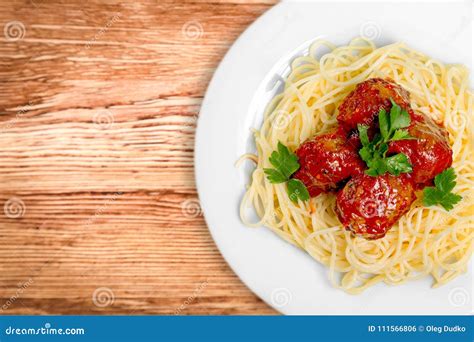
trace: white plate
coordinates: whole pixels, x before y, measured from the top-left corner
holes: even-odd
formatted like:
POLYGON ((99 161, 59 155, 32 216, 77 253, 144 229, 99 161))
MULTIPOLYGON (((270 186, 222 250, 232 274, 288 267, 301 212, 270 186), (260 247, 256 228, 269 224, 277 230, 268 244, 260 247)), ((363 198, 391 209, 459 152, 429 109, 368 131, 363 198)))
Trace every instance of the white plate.
POLYGON ((238 215, 239 205, 252 168, 235 168, 234 163, 243 154, 254 150, 250 128, 260 128, 264 106, 279 88, 280 80, 288 71, 288 64, 293 57, 304 50, 308 43, 320 36, 338 45, 346 44, 353 38, 361 34, 374 39, 378 46, 401 41, 446 63, 462 63, 471 66, 472 40, 472 3, 451 1, 443 3, 354 3, 284 2, 274 7, 249 27, 235 43, 221 63, 207 91, 198 122, 195 159, 197 184, 201 203, 209 229, 223 256, 235 272, 247 286, 270 305, 286 314, 469 314, 472 310, 472 271, 437 289, 430 289, 431 282, 429 278, 399 286, 377 285, 354 297, 331 287, 327 278, 327 269, 265 228, 254 229, 243 226, 238 215))

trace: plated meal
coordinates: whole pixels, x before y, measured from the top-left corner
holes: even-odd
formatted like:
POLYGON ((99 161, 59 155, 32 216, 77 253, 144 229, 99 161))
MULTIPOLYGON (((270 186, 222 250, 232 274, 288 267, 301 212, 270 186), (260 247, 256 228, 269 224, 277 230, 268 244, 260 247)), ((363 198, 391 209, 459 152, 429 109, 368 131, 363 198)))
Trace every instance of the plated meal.
POLYGON ((400 43, 377 48, 369 39, 357 38, 347 46, 337 47, 326 41, 317 41, 310 48, 308 54, 293 60, 283 91, 268 104, 262 126, 254 132, 257 153, 242 156, 255 162, 256 166, 241 204, 241 219, 249 226, 266 226, 289 242, 304 250, 319 262, 328 266, 330 283, 354 295, 381 281, 393 285, 429 275, 434 279, 433 287, 445 284, 466 270, 473 251, 474 215, 473 106, 473 92, 469 87, 468 69, 461 65, 446 65, 400 43), (246 214, 249 207, 254 209, 260 220, 251 223, 246 214), (331 50, 317 58, 322 47, 331 50))

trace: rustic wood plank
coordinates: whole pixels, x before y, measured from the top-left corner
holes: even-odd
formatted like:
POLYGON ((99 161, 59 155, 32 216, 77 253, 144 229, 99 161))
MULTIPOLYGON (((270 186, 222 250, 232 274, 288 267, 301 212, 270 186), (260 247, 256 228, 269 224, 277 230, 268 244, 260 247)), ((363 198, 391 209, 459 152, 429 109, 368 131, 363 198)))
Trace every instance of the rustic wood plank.
POLYGON ((0 3, 0 23, 3 28, 15 21, 19 31, 5 34, 0 48, 0 203, 4 208, 0 221, 0 311, 5 314, 275 314, 272 310, 245 287, 225 263, 208 232, 199 207, 194 181, 193 158, 195 127, 203 95, 215 68, 230 45, 247 26, 275 2, 271 0, 181 1, 120 2, 104 1, 71 2, 32 0, 28 1, 4 1, 0 3))

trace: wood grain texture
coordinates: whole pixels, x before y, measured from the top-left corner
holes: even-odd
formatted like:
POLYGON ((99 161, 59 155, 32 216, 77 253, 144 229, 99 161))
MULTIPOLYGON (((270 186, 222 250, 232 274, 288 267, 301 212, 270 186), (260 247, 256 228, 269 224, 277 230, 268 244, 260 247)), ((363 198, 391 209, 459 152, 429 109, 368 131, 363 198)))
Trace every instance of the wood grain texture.
POLYGON ((0 312, 6 314, 275 314, 272 310, 245 287, 225 263, 212 240, 199 209, 194 181, 193 154, 196 121, 205 89, 217 65, 230 45, 247 26, 274 4, 274 0, 116 2, 112 1, 33 1, 1 1, 0 6, 0 22, 4 34, 0 45, 0 203, 3 208, 0 217, 0 312))

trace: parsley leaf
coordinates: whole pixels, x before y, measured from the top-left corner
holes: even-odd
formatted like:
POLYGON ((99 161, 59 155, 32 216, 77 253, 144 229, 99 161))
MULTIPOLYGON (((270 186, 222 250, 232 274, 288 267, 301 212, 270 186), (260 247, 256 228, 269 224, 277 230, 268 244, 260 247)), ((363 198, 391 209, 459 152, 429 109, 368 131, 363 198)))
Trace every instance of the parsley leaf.
POLYGON ((442 193, 440 190, 435 187, 426 187, 423 191, 423 202, 424 206, 432 206, 437 204, 438 202, 437 198, 442 197, 442 193))
POLYGON ((394 155, 386 159, 385 158, 388 172, 396 176, 398 176, 402 173, 409 173, 413 171, 412 166, 409 161, 408 157, 404 154, 403 153, 399 153, 399 154, 394 155))
POLYGON ((310 197, 309 193, 304 183, 297 179, 290 179, 291 175, 298 170, 300 166, 297 155, 290 151, 286 146, 279 142, 278 144, 277 151, 273 151, 269 159, 270 162, 274 168, 264 168, 264 172, 271 183, 275 184, 287 182, 287 192, 290 200, 296 203, 300 200, 305 201, 309 199, 310 197))
POLYGON ((411 137, 407 129, 399 129, 395 131, 391 139, 391 141, 413 139, 413 137, 411 137))
POLYGON ((443 199, 440 204, 448 211, 452 209, 458 202, 462 200, 462 196, 452 193, 447 193, 449 194, 445 194, 443 199))
POLYGON ((280 183, 282 183, 287 181, 287 177, 286 177, 278 170, 270 168, 264 168, 264 172, 267 176, 267 178, 270 182, 275 184, 280 183))
POLYGON ((383 139, 388 139, 389 137, 389 127, 388 116, 387 112, 383 109, 379 111, 379 126, 381 134, 383 139))
POLYGON ((402 173, 407 173, 412 172, 412 166, 408 158, 405 154, 400 153, 394 156, 386 157, 389 142, 398 140, 413 139, 406 128, 409 127, 411 120, 409 114, 399 106, 391 99, 392 105, 390 113, 383 109, 379 111, 378 117, 380 134, 375 134, 374 138, 371 142, 368 136, 369 127, 364 125, 358 125, 359 136, 363 147, 359 150, 359 154, 368 167, 366 174, 373 176, 383 175, 387 172, 394 175, 398 176, 402 173))
POLYGON ((370 163, 373 157, 373 151, 370 147, 366 146, 363 146, 359 151, 359 155, 361 156, 362 160, 366 162, 367 166, 370 163))
POLYGON ((395 130, 409 127, 411 120, 409 115, 407 111, 406 110, 402 110, 400 106, 398 106, 391 98, 392 106, 390 113, 390 131, 392 134, 395 130))
POLYGON ((451 192, 454 188, 456 184, 456 176, 455 172, 453 168, 448 168, 443 172, 439 174, 436 176, 434 181, 436 188, 443 192, 451 192))
POLYGON ((290 179, 288 182, 287 186, 287 190, 290 200, 296 203, 297 203, 298 199, 305 201, 309 199, 310 198, 309 193, 306 187, 300 180, 296 179, 290 179))
POLYGON ((388 170, 387 164, 385 160, 377 156, 375 158, 371 160, 369 164, 369 169, 365 171, 367 175, 375 177, 376 176, 385 174, 388 170))
POLYGON ((359 136, 362 143, 365 146, 369 145, 370 141, 369 142, 368 131, 368 126, 363 125, 359 124, 358 126, 359 136))
POLYGON ((431 206, 439 204, 447 211, 453 209, 454 205, 458 203, 463 197, 451 192, 454 188, 456 184, 456 176, 455 172, 453 168, 449 168, 436 176, 434 182, 436 187, 426 187, 423 191, 423 204, 426 206, 431 206))
POLYGON ((298 157, 294 153, 290 152, 288 148, 280 142, 278 142, 278 151, 273 151, 269 159, 270 162, 282 175, 288 179, 292 174, 298 170, 300 166, 298 162, 298 157))

